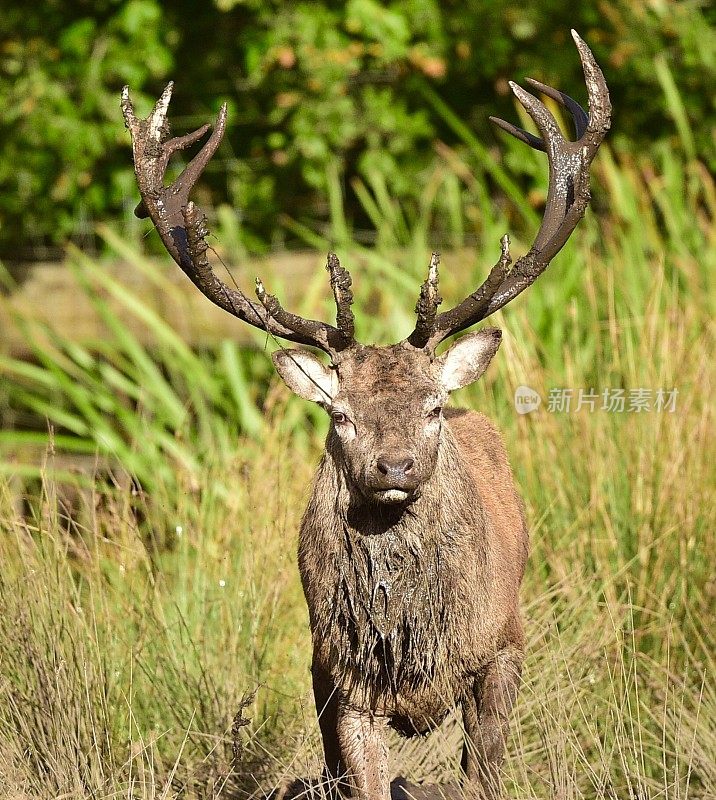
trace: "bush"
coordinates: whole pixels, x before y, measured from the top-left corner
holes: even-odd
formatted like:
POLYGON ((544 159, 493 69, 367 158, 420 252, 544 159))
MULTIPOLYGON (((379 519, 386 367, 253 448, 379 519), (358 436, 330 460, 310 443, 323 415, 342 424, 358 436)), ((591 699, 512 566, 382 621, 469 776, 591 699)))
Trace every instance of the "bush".
MULTIPOLYGON (((93 219, 129 217, 135 198, 126 136, 118 110, 118 91, 128 82, 139 99, 157 96, 169 76, 178 82, 172 116, 178 129, 185 130, 211 118, 224 98, 231 103, 227 139, 204 182, 215 206, 229 203, 240 225, 242 246, 256 252, 284 240, 275 223, 280 214, 315 227, 328 221, 327 193, 337 186, 344 193, 348 219, 358 230, 374 227, 359 198, 362 187, 417 208, 431 178, 437 138, 453 146, 461 140, 444 109, 449 109, 488 145, 498 142, 487 123, 488 114, 516 117, 507 81, 531 74, 583 96, 581 71, 567 29, 573 25, 588 39, 606 72, 616 110, 613 139, 621 149, 641 150, 657 139, 678 134, 689 155, 710 155, 709 101, 714 69, 711 16, 700 0, 666 4, 633 1, 571 3, 555 0, 519 7, 501 0, 464 4, 419 0, 303 3, 215 0, 197 15, 196 5, 185 0, 163 6, 156 0, 109 0, 93 4, 76 1, 34 10, 14 1, 5 12, 0 78, 0 127, 5 144, 0 166, 0 253, 15 258, 41 255, 46 245, 60 245, 68 239, 93 240, 93 219)), ((435 219, 437 236, 450 208, 446 197, 435 219)))

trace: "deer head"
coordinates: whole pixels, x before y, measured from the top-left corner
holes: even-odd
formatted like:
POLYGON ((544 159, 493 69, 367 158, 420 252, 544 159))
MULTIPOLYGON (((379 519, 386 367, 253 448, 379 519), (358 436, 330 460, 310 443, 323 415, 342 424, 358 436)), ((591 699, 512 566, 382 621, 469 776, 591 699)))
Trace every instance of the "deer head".
POLYGON ((442 408, 450 392, 478 380, 499 347, 501 334, 494 328, 463 336, 446 353, 436 356, 436 348, 448 338, 480 322, 511 301, 535 281, 566 242, 589 204, 589 167, 610 125, 611 108, 605 79, 586 43, 572 30, 583 68, 589 98, 589 115, 570 96, 529 78, 530 85, 565 108, 573 118, 577 140, 567 141, 546 105, 513 82, 511 88, 541 133, 539 138, 502 120, 491 118, 499 127, 534 148, 548 153, 549 190, 542 222, 531 249, 512 266, 508 235, 502 237, 500 257, 481 286, 452 308, 439 314, 439 256, 434 253, 416 305, 417 322, 414 330, 403 342, 387 347, 364 346, 355 340, 351 278, 334 253, 328 256, 327 268, 337 309, 336 326, 291 314, 256 280, 256 301, 227 286, 213 271, 207 256, 206 217, 189 199, 190 192, 219 145, 225 129, 226 105, 222 106, 213 132, 197 155, 169 187, 162 180, 172 154, 198 141, 209 129, 209 124, 185 136, 171 138, 166 117, 173 86, 170 82, 147 119, 136 118, 127 87, 122 91, 122 111, 132 138, 135 169, 141 197, 136 216, 150 217, 169 253, 198 289, 216 305, 275 337, 320 349, 331 357, 329 366, 304 349, 278 350, 272 357, 280 376, 295 393, 324 407, 331 416, 330 449, 341 458, 346 475, 366 499, 384 503, 403 503, 415 498, 434 471, 441 434, 442 408))

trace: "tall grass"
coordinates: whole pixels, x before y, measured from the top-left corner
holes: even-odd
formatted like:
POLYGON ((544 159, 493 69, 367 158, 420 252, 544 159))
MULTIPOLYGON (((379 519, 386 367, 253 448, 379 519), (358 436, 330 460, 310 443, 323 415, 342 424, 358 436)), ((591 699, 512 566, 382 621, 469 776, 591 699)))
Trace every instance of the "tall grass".
MULTIPOLYGON (((3 403, 20 419, 45 420, 44 428, 0 431, 0 604, 0 791, 8 797, 236 797, 318 771, 318 735, 309 697, 309 636, 293 554, 298 524, 326 424, 323 415, 295 400, 272 378, 262 336, 247 350, 224 341, 211 352, 192 353, 174 327, 78 251, 68 257, 79 289, 91 296, 111 336, 82 346, 27 317, 16 319, 35 355, 33 363, 1 358, 3 403), (131 331, 137 317, 154 332, 148 349, 131 331), (107 295, 121 302, 121 312, 111 310, 107 295)), ((596 165, 594 209, 554 264, 525 297, 491 320, 505 331, 502 349, 484 380, 454 399, 488 414, 500 424, 527 508, 533 548, 523 593, 529 640, 528 658, 504 775, 508 796, 576 798, 704 798, 716 795, 716 708, 714 628, 714 479, 713 360, 716 191, 705 168, 665 143, 639 161, 602 151, 596 165), (546 404, 550 388, 678 390, 674 412, 616 413, 599 409, 550 413, 546 404), (513 394, 523 384, 539 393, 543 404, 532 415, 516 415, 513 394)), ((543 180, 544 165, 507 144, 506 167, 494 168, 490 155, 467 141, 463 153, 441 147, 424 207, 410 210, 392 204, 378 175, 356 188, 377 231, 374 246, 362 246, 341 211, 338 178, 334 175, 332 231, 307 231, 285 220, 321 252, 334 245, 355 276, 359 337, 364 341, 395 341, 411 330, 412 306, 431 246, 475 239, 476 247, 445 253, 442 271, 446 304, 463 296, 494 262, 501 233, 513 226, 515 253, 526 249, 540 191, 505 206, 488 202, 496 183, 512 192, 514 160, 543 180), (451 228, 433 236, 436 203, 453 207, 451 228)), ((427 782, 456 777, 459 724, 454 722, 428 740, 395 744, 395 770, 427 782)), ((304 291, 302 313, 330 314, 318 254, 317 277, 304 291)), ((152 265, 111 231, 102 231, 109 246, 159 282, 152 265)))

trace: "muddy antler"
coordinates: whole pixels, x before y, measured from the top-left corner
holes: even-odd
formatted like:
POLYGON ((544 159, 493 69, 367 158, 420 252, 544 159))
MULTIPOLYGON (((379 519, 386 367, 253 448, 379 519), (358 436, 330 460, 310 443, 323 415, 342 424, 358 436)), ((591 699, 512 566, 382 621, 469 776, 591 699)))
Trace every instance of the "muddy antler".
POLYGON ((586 43, 572 29, 572 35, 579 52, 587 87, 589 102, 589 116, 570 96, 529 78, 529 84, 567 109, 573 117, 577 140, 572 142, 565 139, 549 109, 534 96, 511 81, 511 88, 536 125, 541 139, 500 119, 490 118, 499 127, 535 149, 546 151, 549 164, 549 190, 543 219, 532 248, 510 268, 509 237, 503 235, 501 257, 481 286, 455 307, 440 314, 436 314, 439 301, 436 255, 431 261, 430 273, 422 288, 416 311, 418 318, 415 330, 407 340, 411 345, 433 349, 444 339, 481 321, 511 301, 535 281, 566 242, 585 211, 590 199, 589 182, 589 167, 610 126, 611 108, 607 86, 601 71, 586 43))
POLYGON ((319 348, 334 357, 353 342, 354 332, 353 315, 350 307, 353 301, 350 274, 341 266, 335 254, 329 254, 327 266, 337 307, 337 327, 321 322, 300 317, 284 310, 276 298, 266 293, 261 281, 257 279, 256 291, 259 303, 251 300, 239 290, 232 289, 214 274, 206 254, 208 231, 204 214, 189 198, 189 194, 218 147, 224 134, 227 111, 226 104, 222 106, 212 133, 199 152, 170 186, 164 187, 164 177, 171 155, 197 142, 212 127, 207 124, 185 136, 171 138, 166 116, 174 84, 169 83, 147 119, 137 119, 127 87, 123 87, 121 104, 126 124, 132 136, 134 164, 141 200, 135 212, 139 217, 150 217, 170 255, 202 293, 216 305, 254 326, 277 336, 294 342, 319 348))

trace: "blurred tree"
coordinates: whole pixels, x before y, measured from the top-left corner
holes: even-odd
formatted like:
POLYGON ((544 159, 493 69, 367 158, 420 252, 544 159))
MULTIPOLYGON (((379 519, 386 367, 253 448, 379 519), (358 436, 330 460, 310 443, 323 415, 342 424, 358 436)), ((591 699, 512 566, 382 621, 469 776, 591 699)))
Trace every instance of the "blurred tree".
POLYGON ((339 181, 344 189, 348 217, 365 228, 370 224, 350 187, 355 176, 407 205, 418 204, 435 159, 433 141, 438 137, 459 148, 459 135, 427 101, 430 88, 488 144, 497 142, 487 123, 487 115, 516 116, 507 81, 531 75, 581 95, 582 77, 568 29, 575 26, 589 42, 607 75, 616 111, 612 141, 619 147, 642 151, 657 139, 678 135, 689 154, 713 161, 714 10, 703 0, 590 0, 581 4, 555 0, 518 6, 505 0, 429 0, 286 2, 275 0, 216 0, 199 8, 188 0, 162 4, 159 0, 52 0, 35 7, 9 0, 0 19, 0 254, 13 258, 41 255, 45 247, 74 238, 85 244, 92 239, 92 221, 129 215, 136 198, 118 105, 119 88, 129 82, 141 112, 170 76, 177 82, 171 117, 177 130, 185 131, 211 117, 225 98, 231 107, 225 143, 203 184, 215 207, 228 202, 243 246, 257 251, 278 241, 277 217, 282 211, 304 223, 321 224, 328 217, 327 194, 339 181))
POLYGON ((62 242, 71 236, 91 234, 86 221, 120 210, 124 198, 133 194, 131 171, 127 162, 122 127, 118 122, 117 87, 127 82, 140 87, 153 77, 167 75, 172 65, 169 29, 155 0, 129 0, 125 2, 50 2, 36 5, 16 2, 5 3, 0 20, 0 188, 0 247, 10 258, 41 253, 44 245, 62 242))

